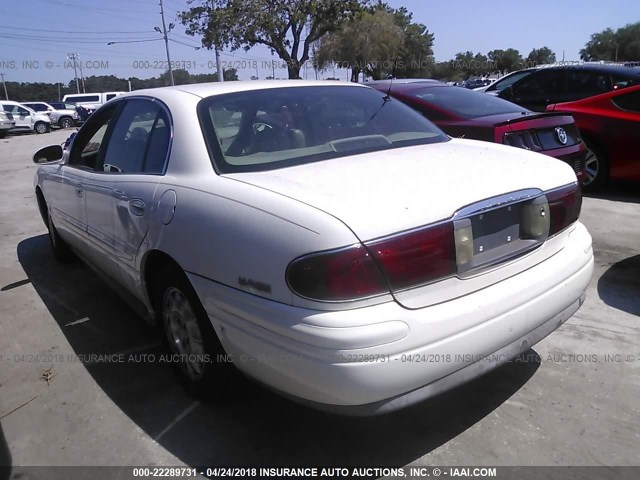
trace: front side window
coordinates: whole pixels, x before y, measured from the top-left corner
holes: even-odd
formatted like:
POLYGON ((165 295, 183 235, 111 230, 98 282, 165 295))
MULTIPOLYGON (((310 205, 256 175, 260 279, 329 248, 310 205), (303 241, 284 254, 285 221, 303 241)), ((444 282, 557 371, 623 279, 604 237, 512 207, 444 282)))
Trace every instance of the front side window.
POLYGON ((381 92, 368 88, 348 86, 294 87, 241 92, 209 97, 199 103, 198 112, 204 135, 217 170, 224 173, 267 170, 362 153, 445 141, 449 139, 436 126, 398 100, 390 100, 381 92))
POLYGON ((514 93, 517 95, 536 96, 541 95, 563 94, 566 90, 566 72, 561 69, 556 70, 542 70, 537 73, 526 78, 514 85, 514 93))
POLYGON ((506 76, 506 77, 497 81, 489 87, 488 86, 487 91, 501 91, 508 87, 512 85, 516 82, 535 72, 535 70, 522 70, 524 71, 515 72, 506 76))
POLYGON ((103 171, 113 173, 138 173, 161 174, 164 170, 170 136, 168 117, 159 103, 144 99, 127 100, 125 107, 122 110, 111 134, 104 159, 103 171))
POLYGON ((72 166, 97 171, 103 171, 103 166, 104 154, 106 150, 106 143, 108 136, 109 127, 113 117, 119 105, 115 104, 110 108, 103 109, 96 113, 79 132, 73 142, 68 164, 72 166))

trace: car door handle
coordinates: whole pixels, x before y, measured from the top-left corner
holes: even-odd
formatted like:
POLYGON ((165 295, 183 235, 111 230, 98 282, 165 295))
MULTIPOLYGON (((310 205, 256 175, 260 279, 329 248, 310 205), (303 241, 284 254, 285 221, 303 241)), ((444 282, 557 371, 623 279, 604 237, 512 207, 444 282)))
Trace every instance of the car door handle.
POLYGON ((142 200, 138 199, 134 199, 129 202, 129 209, 131 213, 137 216, 143 216, 145 212, 145 204, 142 200))
POLYGON ((79 197, 83 197, 84 191, 84 185, 80 183, 78 184, 76 184, 75 187, 76 195, 79 197))

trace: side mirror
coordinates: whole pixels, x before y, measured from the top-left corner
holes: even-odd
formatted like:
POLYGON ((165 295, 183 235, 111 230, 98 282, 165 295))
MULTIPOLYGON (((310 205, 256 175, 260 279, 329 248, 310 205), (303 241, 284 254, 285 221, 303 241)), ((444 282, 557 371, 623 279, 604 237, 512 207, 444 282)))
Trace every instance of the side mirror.
POLYGON ((51 146, 44 147, 40 149, 34 154, 33 159, 34 164, 41 164, 58 161, 62 159, 63 155, 63 148, 59 145, 49 145, 51 146))

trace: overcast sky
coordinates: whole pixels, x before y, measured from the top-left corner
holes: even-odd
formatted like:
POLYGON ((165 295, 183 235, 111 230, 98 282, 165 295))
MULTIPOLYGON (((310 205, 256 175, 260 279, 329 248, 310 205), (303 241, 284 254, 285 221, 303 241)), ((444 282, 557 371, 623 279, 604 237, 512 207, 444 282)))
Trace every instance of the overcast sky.
MULTIPOLYGON (((67 82, 74 77, 73 64, 65 61, 68 53, 78 53, 83 63, 84 76, 113 74, 120 77, 151 78, 166 70, 166 54, 161 35, 152 28, 161 25, 158 0, 1 0, 0 5, 0 71, 7 81, 26 81, 67 82), (136 40, 136 42, 106 45, 111 42, 136 40)), ((581 49, 592 34, 608 27, 617 28, 640 20, 640 0, 587 1, 583 0, 538 0, 530 2, 503 2, 473 1, 387 0, 392 7, 405 6, 414 16, 414 21, 425 24, 435 36, 434 49, 436 61, 450 60, 457 52, 469 50, 485 54, 492 49, 517 48, 524 57, 534 48, 547 46, 555 52, 558 59, 577 60, 581 49)), ((187 0, 164 0, 167 22, 177 24, 171 34, 170 50, 172 62, 179 62, 192 73, 213 73, 215 68, 213 52, 196 49, 200 40, 186 36, 176 17, 176 12, 187 8, 187 0)), ((249 51, 223 52, 223 66, 236 68, 241 79, 247 79, 256 74, 262 78, 273 73, 269 63, 273 57, 267 48, 255 48, 249 51)), ((275 69, 276 77, 287 77, 285 69, 275 69)), ((337 71, 337 76, 346 77, 346 71, 337 71)), ((306 74, 311 78, 316 74, 310 69, 306 74)), ((331 76, 334 72, 327 72, 321 76, 331 76)))

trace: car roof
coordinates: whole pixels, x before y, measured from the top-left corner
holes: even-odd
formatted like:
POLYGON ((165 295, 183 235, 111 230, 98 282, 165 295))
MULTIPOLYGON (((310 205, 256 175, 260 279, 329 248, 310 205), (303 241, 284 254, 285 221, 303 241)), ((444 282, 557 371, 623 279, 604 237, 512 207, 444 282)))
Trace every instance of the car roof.
POLYGON ((375 80, 363 83, 363 85, 369 86, 374 85, 387 85, 391 83, 396 84, 426 83, 443 83, 438 80, 432 79, 411 78, 407 79, 391 79, 375 80))
POLYGON ((426 88, 440 87, 453 88, 461 88, 450 85, 443 82, 431 79, 424 79, 420 80, 412 79, 406 79, 412 81, 395 80, 392 82, 388 80, 369 82, 362 85, 373 87, 380 90, 384 90, 390 87, 392 91, 402 91, 406 92, 426 88))
POLYGON ((182 92, 194 95, 203 98, 214 95, 254 90, 296 87, 314 86, 347 87, 364 88, 364 86, 359 84, 345 81, 311 80, 250 80, 242 81, 215 82, 163 87, 132 91, 118 96, 118 98, 141 95, 163 96, 172 92, 182 92))
POLYGON ((531 71, 553 69, 551 70, 564 69, 575 70, 598 71, 604 71, 608 73, 636 74, 640 75, 640 68, 625 66, 620 64, 602 63, 585 63, 575 64, 560 63, 556 64, 546 64, 524 69, 518 71, 524 71, 533 70, 531 71))

